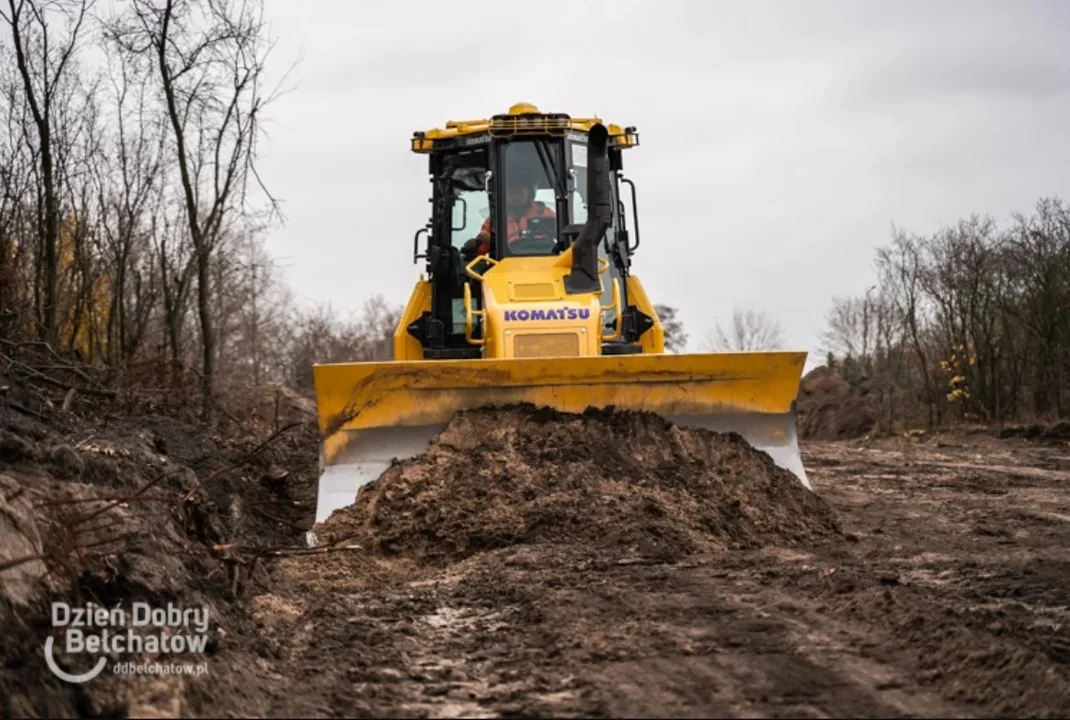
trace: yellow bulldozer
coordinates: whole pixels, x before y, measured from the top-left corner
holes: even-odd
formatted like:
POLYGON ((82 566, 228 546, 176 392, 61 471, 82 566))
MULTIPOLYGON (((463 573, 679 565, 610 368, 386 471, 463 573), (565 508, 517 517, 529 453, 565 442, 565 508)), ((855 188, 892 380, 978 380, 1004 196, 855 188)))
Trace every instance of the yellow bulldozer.
MULTIPOLYGON (((637 129, 553 113, 522 103, 488 119, 448 122, 445 127, 413 133, 410 149, 429 158, 432 216, 413 238, 413 262, 426 262, 394 334, 394 361, 320 364, 313 367, 321 442, 317 524, 335 510, 353 504, 360 486, 377 478, 391 463, 421 453, 458 410, 526 402, 567 412, 583 412, 589 407, 652 411, 676 424, 738 433, 809 487, 798 449, 794 408, 806 352, 666 353, 662 324, 639 278, 631 272, 631 259, 640 244, 635 184, 623 175, 622 153, 639 145, 637 129), (621 195, 627 186, 630 203, 621 195)), ((672 244, 682 262, 687 260, 676 238, 672 244)))

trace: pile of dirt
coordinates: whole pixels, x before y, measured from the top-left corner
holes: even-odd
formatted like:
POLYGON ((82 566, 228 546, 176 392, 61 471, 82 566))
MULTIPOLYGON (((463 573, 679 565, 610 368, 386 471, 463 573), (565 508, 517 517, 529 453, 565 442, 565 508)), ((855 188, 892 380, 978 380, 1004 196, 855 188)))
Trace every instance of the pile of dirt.
POLYGON ((1022 438, 1035 441, 1061 443, 1070 440, 1070 421, 1062 421, 1049 425, 1035 424, 1014 426, 1003 428, 999 433, 1000 439, 1015 438, 1022 438))
POLYGON ((821 440, 851 439, 864 436, 875 428, 877 414, 872 405, 875 399, 870 383, 864 380, 852 388, 834 369, 822 366, 813 370, 802 378, 797 405, 797 419, 799 434, 802 439, 821 440))
POLYGON ((459 413, 425 453, 390 467, 378 480, 362 488, 355 504, 330 516, 321 533, 329 542, 354 537, 372 551, 430 562, 461 559, 482 551, 528 543, 559 543, 667 559, 694 553, 769 544, 813 543, 840 533, 831 506, 737 435, 678 427, 653 414, 589 410, 583 414, 568 414, 524 405, 459 413))

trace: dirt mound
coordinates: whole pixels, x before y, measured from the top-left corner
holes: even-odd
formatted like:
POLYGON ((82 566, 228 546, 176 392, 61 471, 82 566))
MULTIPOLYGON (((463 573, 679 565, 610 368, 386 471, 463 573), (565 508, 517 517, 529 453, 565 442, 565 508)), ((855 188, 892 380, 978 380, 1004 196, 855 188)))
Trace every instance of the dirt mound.
POLYGON ((824 365, 813 370, 802 378, 797 406, 797 420, 801 439, 826 440, 849 439, 864 436, 876 426, 876 415, 870 407, 871 388, 865 379, 853 388, 834 370, 824 365))
POLYGON ((429 560, 462 558, 484 550, 529 543, 565 543, 664 558, 720 549, 817 540, 839 532, 830 506, 738 436, 677 427, 654 415, 626 412, 559 413, 527 406, 461 412, 424 454, 395 465, 361 491, 355 505, 337 512, 326 522, 323 534, 333 541, 353 534, 377 552, 429 560))
POLYGON ((1060 421, 1050 425, 1037 424, 1006 427, 999 432, 999 437, 1003 439, 1012 438, 1022 438, 1035 441, 1060 443, 1070 440, 1070 421, 1060 421))

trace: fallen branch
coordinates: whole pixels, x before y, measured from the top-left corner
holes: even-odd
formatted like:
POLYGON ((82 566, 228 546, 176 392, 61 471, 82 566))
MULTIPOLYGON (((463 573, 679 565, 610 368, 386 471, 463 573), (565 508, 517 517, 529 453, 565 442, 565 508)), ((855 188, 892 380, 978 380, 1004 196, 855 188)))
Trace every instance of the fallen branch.
POLYGON ((33 505, 33 508, 39 508, 53 506, 74 505, 95 502, 110 502, 117 501, 121 503, 130 501, 163 502, 173 502, 179 497, 176 492, 174 495, 161 497, 157 496, 134 498, 126 495, 114 495, 91 498, 82 498, 55 500, 44 501, 33 505))
POLYGON ((263 552, 258 554, 257 557, 267 556, 284 557, 300 556, 322 554, 352 550, 364 550, 363 546, 356 544, 333 547, 281 549, 263 552))
POLYGON ((130 539, 138 533, 135 531, 111 538, 107 538, 103 540, 99 540, 91 543, 81 544, 77 547, 81 549, 87 549, 130 539))
POLYGON ((310 528, 303 527, 289 521, 276 517, 257 508, 253 507, 252 509, 254 513, 267 520, 273 522, 288 526, 292 529, 305 532, 310 528))
POLYGON ((26 563, 38 560, 43 560, 45 556, 38 554, 33 554, 0 563, 0 572, 12 569, 26 563))
POLYGON ((296 556, 320 554, 345 550, 364 550, 363 546, 354 544, 344 546, 340 544, 358 536, 355 534, 350 534, 332 542, 311 548, 296 547, 288 546, 261 548, 246 546, 235 543, 220 544, 211 546, 211 550, 218 553, 241 552, 251 553, 255 557, 271 556, 276 557, 296 556))
POLYGON ((49 365, 44 367, 55 369, 69 370, 74 373, 88 383, 94 382, 83 370, 73 363, 59 355, 51 345, 42 341, 13 341, 0 339, 0 342, 16 349, 24 347, 43 347, 49 351, 53 358, 61 363, 61 365, 49 365))
POLYGON ((92 387, 82 386, 77 386, 57 380, 25 364, 15 360, 9 356, 4 356, 11 366, 20 368, 36 379, 44 383, 63 390, 75 389, 79 393, 112 399, 116 398, 116 394, 113 390, 100 389, 92 387))
POLYGON ((227 471, 234 470, 242 466, 258 454, 273 441, 285 432, 302 424, 299 422, 295 422, 284 427, 275 432, 257 446, 233 463, 218 469, 209 474, 204 480, 198 480, 198 485, 187 493, 183 498, 183 501, 188 501, 196 491, 202 489, 204 484, 227 471))
POLYGON ((47 417, 43 414, 29 408, 15 401, 7 400, 7 405, 15 410, 31 416, 43 421, 47 421, 47 417))
POLYGON ((27 492, 26 486, 19 486, 11 495, 3 498, 3 501, 5 504, 13 502, 19 498, 27 492))
POLYGON ((108 521, 104 524, 87 527, 80 527, 75 530, 76 533, 89 534, 103 531, 126 524, 124 519, 116 519, 108 521))
POLYGON ((110 503, 104 507, 87 515, 70 522, 72 527, 76 526, 95 518, 112 509, 126 502, 130 502, 140 497, 162 481, 167 476, 161 472, 155 479, 151 481, 131 495, 119 500, 110 503))
POLYGON ((127 540, 137 535, 137 531, 123 535, 118 535, 115 537, 109 537, 102 540, 97 540, 94 542, 87 542, 82 544, 77 547, 82 550, 87 550, 90 548, 97 548, 103 545, 109 545, 113 542, 118 542, 121 540, 127 540))

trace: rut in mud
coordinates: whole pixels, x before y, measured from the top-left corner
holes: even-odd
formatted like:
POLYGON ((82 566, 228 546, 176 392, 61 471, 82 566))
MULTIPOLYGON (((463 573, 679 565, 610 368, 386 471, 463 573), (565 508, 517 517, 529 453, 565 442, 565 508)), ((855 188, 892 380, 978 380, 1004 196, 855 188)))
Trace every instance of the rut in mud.
POLYGON ((355 505, 339 511, 326 521, 323 539, 330 541, 352 538, 379 554, 407 556, 425 561, 462 559, 476 552, 520 544, 544 542, 611 549, 670 560, 693 553, 780 543, 812 542, 839 533, 831 506, 736 435, 676 427, 654 414, 627 412, 562 413, 528 406, 460 412, 424 454, 397 464, 360 492, 355 505))

